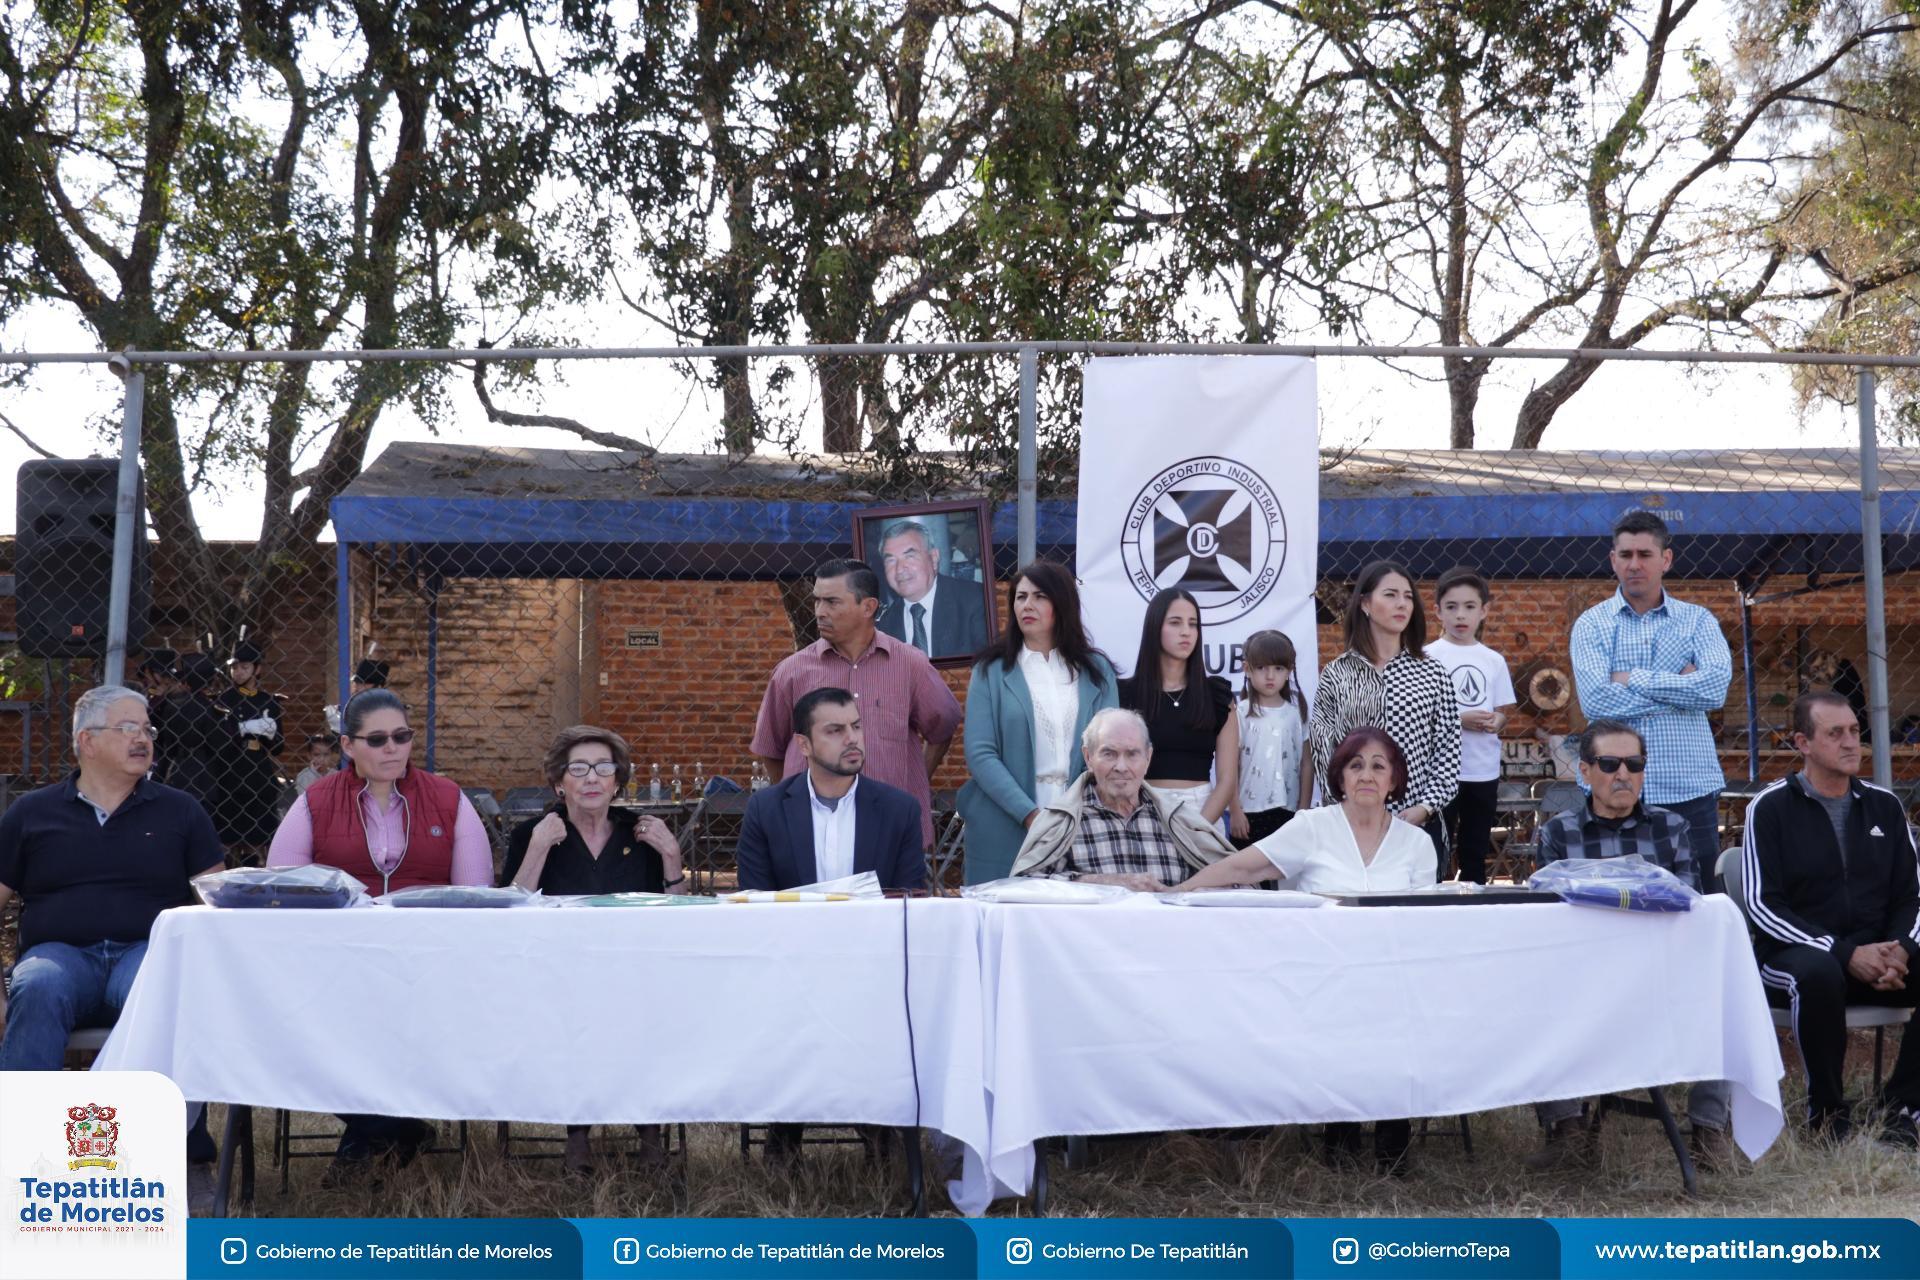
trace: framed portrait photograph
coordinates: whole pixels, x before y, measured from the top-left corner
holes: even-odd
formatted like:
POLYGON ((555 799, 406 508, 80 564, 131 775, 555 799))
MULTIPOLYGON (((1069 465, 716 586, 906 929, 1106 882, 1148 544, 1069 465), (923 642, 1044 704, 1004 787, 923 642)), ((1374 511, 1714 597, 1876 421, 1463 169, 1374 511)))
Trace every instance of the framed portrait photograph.
POLYGON ((998 634, 989 507, 984 500, 962 501, 863 509, 854 513, 854 556, 870 566, 880 580, 881 605, 875 625, 888 636, 916 645, 938 665, 967 665, 989 638, 998 634))

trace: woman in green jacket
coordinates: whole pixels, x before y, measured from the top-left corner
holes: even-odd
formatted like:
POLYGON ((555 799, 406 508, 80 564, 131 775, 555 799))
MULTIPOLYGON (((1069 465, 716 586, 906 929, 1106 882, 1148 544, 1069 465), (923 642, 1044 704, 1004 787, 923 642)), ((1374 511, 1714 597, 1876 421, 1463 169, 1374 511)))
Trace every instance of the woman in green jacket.
POLYGON ((1080 743, 1086 725, 1097 710, 1118 705, 1117 680, 1107 656, 1091 646, 1082 623, 1078 590, 1070 571, 1049 561, 1035 561, 1020 570, 1010 588, 1003 635, 983 651, 971 674, 966 704, 965 753, 971 777, 956 802, 965 823, 965 882, 977 883, 1007 876, 1032 818, 1086 769, 1080 743))

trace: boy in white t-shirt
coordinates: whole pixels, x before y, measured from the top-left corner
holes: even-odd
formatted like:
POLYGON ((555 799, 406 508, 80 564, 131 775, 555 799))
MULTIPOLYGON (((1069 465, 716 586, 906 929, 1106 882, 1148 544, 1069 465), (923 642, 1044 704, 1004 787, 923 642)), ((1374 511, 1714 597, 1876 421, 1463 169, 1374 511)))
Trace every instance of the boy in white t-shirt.
POLYGON ((1516 699, 1506 659, 1478 640, 1492 599, 1486 579, 1474 569, 1459 567, 1446 572, 1435 588, 1443 637, 1426 651, 1448 669, 1453 679, 1462 725, 1459 784, 1456 795, 1442 813, 1457 860, 1458 878, 1484 884, 1486 860, 1491 848, 1490 834, 1496 814, 1501 755, 1499 734, 1516 699))

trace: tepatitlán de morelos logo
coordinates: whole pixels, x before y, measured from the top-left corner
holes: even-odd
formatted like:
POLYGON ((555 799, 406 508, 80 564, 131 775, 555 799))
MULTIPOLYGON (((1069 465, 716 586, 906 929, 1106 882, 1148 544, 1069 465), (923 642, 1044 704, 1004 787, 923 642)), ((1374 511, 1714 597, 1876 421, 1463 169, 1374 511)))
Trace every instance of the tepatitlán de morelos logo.
MULTIPOLYGON (((108 1224, 159 1224, 165 1222, 165 1186, 161 1181, 127 1176, 85 1176, 70 1180, 24 1177, 18 1179, 25 1203, 20 1220, 30 1228, 59 1229, 55 1224, 81 1230, 108 1224)), ((119 1121, 117 1107, 91 1103, 68 1107, 65 1128, 69 1171, 118 1168, 119 1121)))
POLYGON ((1199 604, 1203 623, 1213 625, 1234 621, 1256 608, 1278 583, 1285 561, 1287 543, 1285 514, 1271 486, 1254 469, 1226 457, 1200 456, 1177 462, 1152 477, 1127 506, 1122 533, 1122 557, 1128 579, 1145 600, 1162 590, 1178 586, 1192 593, 1199 604))
POLYGON ((116 1168, 115 1151, 119 1136, 116 1108, 95 1103, 68 1108, 66 1130, 70 1171, 87 1167, 116 1168))

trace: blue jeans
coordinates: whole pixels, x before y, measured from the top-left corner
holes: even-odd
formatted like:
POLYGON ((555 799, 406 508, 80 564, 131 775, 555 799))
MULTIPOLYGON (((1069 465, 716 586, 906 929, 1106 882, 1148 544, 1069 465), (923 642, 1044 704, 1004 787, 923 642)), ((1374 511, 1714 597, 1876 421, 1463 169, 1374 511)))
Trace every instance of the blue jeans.
POLYGON ((70 1033, 77 1028, 111 1026, 122 1010, 147 949, 147 942, 127 943, 104 941, 82 947, 56 942, 39 943, 25 951, 14 970, 9 991, 4 1035, 0 1037, 0 1070, 61 1070, 70 1033))
MULTIPOLYGON (((29 947, 14 969, 9 991, 4 1032, 0 1034, 0 1070, 62 1070, 69 1033, 78 1028, 110 1026, 118 1019, 146 953, 148 944, 104 941, 83 947, 53 941, 29 947)), ((207 1162, 215 1159, 218 1151, 209 1134, 204 1104, 189 1102, 188 1161, 207 1162)))
POLYGON ((1687 821, 1689 830, 1689 845, 1696 871, 1698 889, 1703 893, 1716 892, 1719 885, 1713 873, 1720 853, 1718 807, 1721 794, 1717 791, 1700 797, 1661 806, 1681 816, 1687 821))

